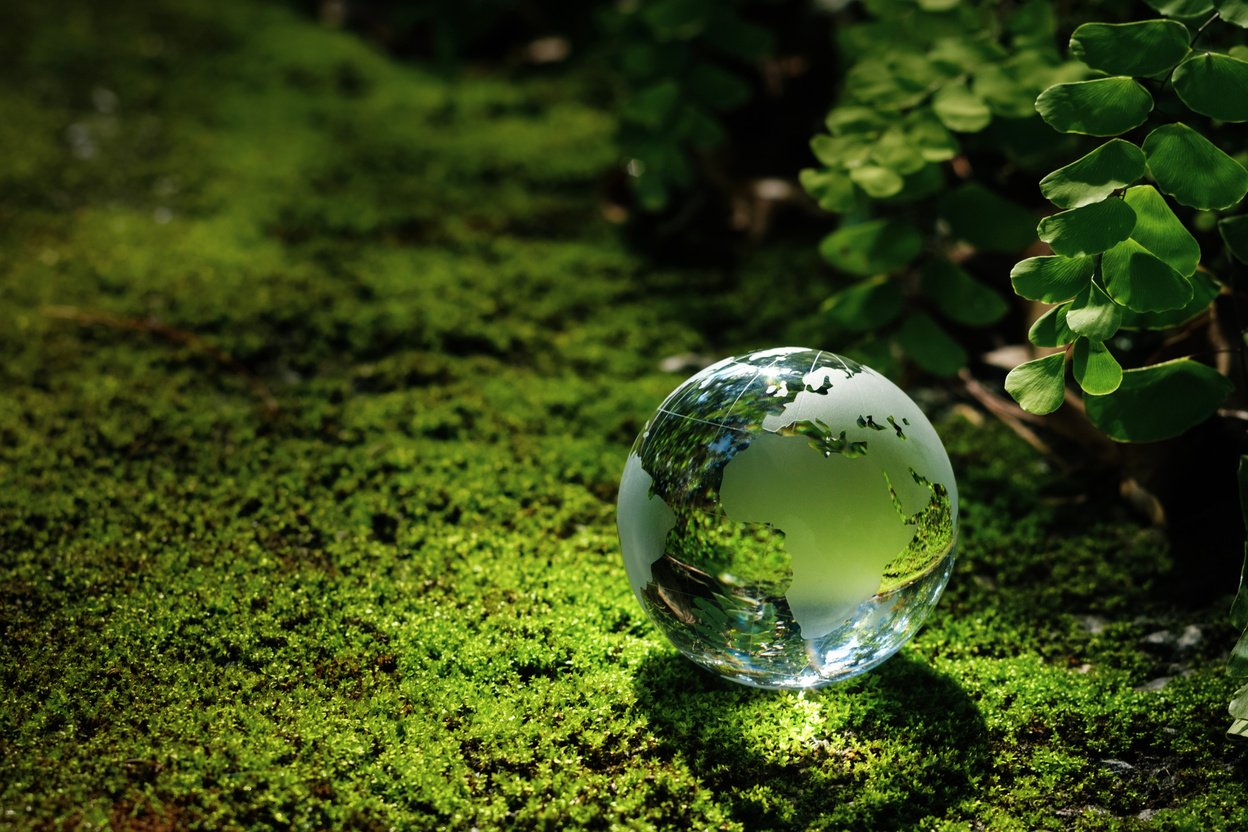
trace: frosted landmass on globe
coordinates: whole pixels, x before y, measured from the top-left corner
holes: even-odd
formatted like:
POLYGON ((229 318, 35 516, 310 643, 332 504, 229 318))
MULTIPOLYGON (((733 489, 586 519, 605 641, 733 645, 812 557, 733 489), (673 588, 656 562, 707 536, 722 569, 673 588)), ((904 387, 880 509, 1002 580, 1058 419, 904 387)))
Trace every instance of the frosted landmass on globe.
POLYGON ((814 687, 862 673, 889 657, 916 633, 946 584, 952 569, 956 538, 957 497, 953 471, 938 435, 918 407, 904 392, 873 370, 830 352, 781 347, 726 359, 689 378, 662 403, 636 440, 626 464, 619 491, 618 526, 624 560, 633 589, 648 614, 682 652, 697 663, 736 681, 769 689, 814 687))

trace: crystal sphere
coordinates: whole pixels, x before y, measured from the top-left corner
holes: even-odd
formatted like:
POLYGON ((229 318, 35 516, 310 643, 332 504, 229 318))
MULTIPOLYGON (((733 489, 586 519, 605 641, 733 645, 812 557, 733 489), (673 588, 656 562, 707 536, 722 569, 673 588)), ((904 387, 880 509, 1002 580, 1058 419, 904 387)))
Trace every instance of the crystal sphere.
POLYGON ((620 483, 617 519, 621 548, 632 588, 649 616, 679 650, 696 663, 739 683, 766 688, 814 688, 865 672, 888 658, 916 633, 936 603, 953 569, 958 501, 952 467, 938 435, 914 402, 893 383, 869 368, 833 353, 801 348, 777 348, 725 359, 688 378, 661 404, 634 443, 620 483))

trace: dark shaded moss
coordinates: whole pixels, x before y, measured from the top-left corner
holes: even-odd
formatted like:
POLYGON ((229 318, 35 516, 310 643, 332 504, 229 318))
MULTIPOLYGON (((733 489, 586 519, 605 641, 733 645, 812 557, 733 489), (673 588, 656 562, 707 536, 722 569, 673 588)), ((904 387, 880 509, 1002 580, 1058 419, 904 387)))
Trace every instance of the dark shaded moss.
MULTIPOLYGON (((721 683, 678 659, 645 620, 627 585, 614 537, 614 489, 630 441, 676 378, 653 369, 662 356, 706 348, 697 316, 673 300, 708 274, 653 270, 595 220, 594 176, 611 158, 612 119, 583 97, 576 78, 439 80, 263 3, 49 1, 0 5, 0 351, 0 824, 5 827, 486 828, 1244 828, 1244 752, 1221 739, 1228 686, 1220 659, 1231 638, 1221 607, 1174 610, 1163 592, 1171 558, 1163 540, 1118 514, 1111 494, 1070 501, 1076 491, 1000 428, 942 420, 962 491, 960 564, 927 630, 877 674, 818 694, 773 696, 721 683), (152 320, 203 340, 187 343, 141 325, 152 320), (248 376, 271 391, 281 410, 268 415, 248 376), (1136 689, 1173 676, 1161 691, 1136 689)), ((738 317, 725 338, 790 340, 792 311, 776 293, 775 274, 807 261, 784 250, 756 255, 733 279, 739 293, 712 303, 738 317), (742 310, 758 305, 769 324, 750 327, 742 310)))

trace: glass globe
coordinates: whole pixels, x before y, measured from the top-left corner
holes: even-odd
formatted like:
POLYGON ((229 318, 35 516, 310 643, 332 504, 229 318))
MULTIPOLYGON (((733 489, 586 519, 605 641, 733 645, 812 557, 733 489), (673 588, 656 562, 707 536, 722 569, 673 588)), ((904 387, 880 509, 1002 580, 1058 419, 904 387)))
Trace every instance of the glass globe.
POLYGON ((623 472, 618 499, 618 528, 625 565, 636 596, 657 626, 691 660, 732 680, 763 688, 816 688, 866 671, 888 658, 916 633, 940 596, 952 570, 956 538, 957 498, 953 471, 938 435, 914 402, 895 385, 871 369, 830 352, 781 347, 725 359, 691 377, 666 398, 635 441, 623 472))

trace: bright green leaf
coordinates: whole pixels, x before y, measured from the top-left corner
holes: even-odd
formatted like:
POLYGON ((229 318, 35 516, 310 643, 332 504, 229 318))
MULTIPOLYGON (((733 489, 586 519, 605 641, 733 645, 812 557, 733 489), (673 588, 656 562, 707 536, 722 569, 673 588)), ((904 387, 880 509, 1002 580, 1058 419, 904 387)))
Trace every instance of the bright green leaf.
POLYGON ((1018 403, 1022 409, 1028 412, 1042 415, 1055 411, 1063 404, 1065 392, 1064 373, 1065 354, 1060 352, 1020 364, 1010 371, 1005 380, 1005 389, 1018 403))
POLYGON ((929 12, 942 12, 952 10, 958 6, 961 0, 917 0, 917 4, 920 9, 929 12))
POLYGON ((1154 442, 1177 436, 1211 416, 1233 388, 1232 383, 1215 369, 1187 358, 1181 358, 1160 364, 1126 371, 1119 388, 1112 394, 1085 399, 1087 415, 1098 428, 1112 439, 1123 442, 1154 442))
POLYGON ((1129 236, 1136 222, 1135 212, 1122 200, 1111 198, 1097 203, 1058 213, 1045 218, 1038 225, 1037 232, 1041 240, 1048 243, 1056 254, 1069 257, 1077 257, 1096 254, 1108 249, 1129 236))
POLYGON ((981 130, 991 122, 992 114, 985 102, 963 84, 957 83, 944 86, 933 98, 932 109, 943 124, 952 131, 973 133, 981 130))
POLYGON ((869 136, 857 135, 847 135, 833 136, 820 134, 811 139, 810 145, 813 153, 822 164, 831 168, 853 167, 864 163, 871 155, 873 139, 869 136))
POLYGON ((1248 61, 1222 54, 1205 52, 1190 57, 1182 62, 1173 73, 1172 82, 1175 90, 1181 100, 1193 111, 1221 121, 1232 122, 1248 121, 1248 61))
POLYGON ((1144 141, 1143 146, 1150 172, 1162 191, 1172 196, 1180 203, 1202 210, 1222 210, 1237 204, 1248 191, 1248 170, 1223 152, 1194 130, 1182 123, 1163 125, 1152 131, 1144 141))
POLYGON ((954 158, 960 150, 957 140, 939 120, 924 110, 917 110, 908 114, 903 124, 909 143, 918 150, 923 159, 929 162, 940 162, 954 158))
POLYGON ((1244 263, 1248 263, 1248 215, 1239 215, 1221 220, 1218 225, 1219 233, 1233 256, 1244 263))
POLYGON ((914 226, 904 221, 879 219, 841 228, 826 237, 820 245, 820 253, 833 267, 852 274, 865 276, 895 271, 910 263, 922 250, 922 236, 914 226))
POLYGON ((951 376, 967 365, 967 353, 944 329, 925 313, 914 313, 905 319, 895 335, 895 339, 912 361, 923 369, 936 375, 951 376))
POLYGON ((1160 13, 1172 17, 1188 18, 1207 14, 1212 11, 1214 7, 1211 0, 1144 0, 1147 4, 1160 13))
POLYGON ((1248 28, 1248 0, 1214 0, 1214 4, 1217 8, 1221 19, 1227 22, 1241 27, 1248 28))
POLYGON ((1072 373, 1076 381, 1087 394, 1095 396, 1105 395, 1114 392, 1121 384, 1123 373, 1121 366, 1101 341, 1080 337, 1075 343, 1072 355, 1072 373))
POLYGON ((889 323, 899 315, 904 305, 904 297, 895 280, 883 274, 854 283, 828 299, 823 306, 824 315, 831 321, 844 328, 853 331, 869 331, 877 329, 889 323))
POLYGON ((850 170, 849 177, 856 184, 869 196, 873 198, 883 198, 899 193, 904 186, 904 178, 893 170, 877 165, 865 165, 850 170))
POLYGON ((1152 76, 1172 68, 1187 55, 1190 38, 1187 27, 1177 21, 1167 20, 1146 20, 1122 24, 1086 23, 1075 29, 1070 42, 1070 55, 1091 67, 1110 75, 1131 76, 1152 76))
POLYGON ((1096 267, 1096 259, 1092 257, 1043 256, 1025 259, 1014 266, 1010 275, 1014 291, 1023 298, 1049 303, 1056 303, 1073 297, 1085 289, 1091 279, 1096 267))
POLYGON ((1096 136, 1114 136, 1125 132, 1143 123, 1153 106, 1153 99, 1146 89, 1129 77, 1112 77, 1101 79, 1061 84, 1050 87, 1040 94, 1035 103, 1036 110, 1049 125, 1060 132, 1085 134, 1096 136))
POLYGON ((1076 336, 1069 328, 1066 318, 1070 304, 1066 303, 1052 308, 1034 322, 1028 331, 1028 338, 1031 343, 1040 347, 1057 347, 1062 346, 1075 340, 1076 336))
POLYGON ((1141 312, 1160 311, 1183 308, 1191 299, 1193 294, 1192 283, 1133 239, 1128 239, 1105 252, 1102 258, 1101 267, 1107 293, 1116 301, 1132 310, 1141 312))
POLYGON ((887 122, 881 114, 872 108, 852 105, 838 106, 830 112, 826 118, 825 122, 829 132, 835 135, 862 133, 877 133, 881 131, 887 126, 887 122))
POLYGON ((809 195, 817 201, 821 209, 834 213, 843 213, 852 209, 856 202, 854 186, 849 177, 840 170, 826 169, 819 170, 808 168, 802 170, 799 175, 799 182, 809 195))
POLYGON ((1040 188, 1045 197, 1061 208, 1076 208, 1094 203, 1106 198, 1116 190, 1127 186, 1141 178, 1145 172, 1145 156, 1136 145, 1121 139, 1112 139, 1076 161, 1045 176, 1040 183, 1040 188))
POLYGON ((941 313, 951 320, 970 326, 985 326, 1002 318, 1008 310, 1008 305, 998 293, 972 277, 956 265, 946 259, 936 259, 929 262, 923 271, 922 282, 924 292, 934 303, 941 313))
POLYGON ((1221 291, 1221 284, 1205 271, 1197 271, 1190 279, 1193 289, 1193 295, 1190 301, 1181 308, 1157 312, 1137 312, 1127 309, 1123 310, 1122 328, 1134 330, 1164 330, 1179 326, 1188 322, 1204 312, 1221 291))
POLYGON ((1034 216, 1024 208, 999 196, 980 185, 971 183, 949 192, 941 199, 939 206, 940 215, 949 225, 953 235, 981 250, 1011 253, 1023 249, 1034 240, 1034 216))
POLYGON ((910 141, 901 124, 889 128, 874 142, 871 152, 871 159, 878 164, 902 176, 916 172, 926 164, 923 154, 910 141))
POLYGON ((1122 320, 1122 308, 1109 297, 1093 280, 1071 303, 1066 315, 1066 323, 1070 330, 1079 335, 1099 341, 1107 340, 1117 332, 1122 320))
POLYGON ((1128 190, 1123 198, 1136 214, 1136 225, 1129 236, 1184 277, 1190 277, 1196 270, 1201 254, 1200 245, 1170 208, 1165 199, 1152 186, 1137 186, 1128 190))

